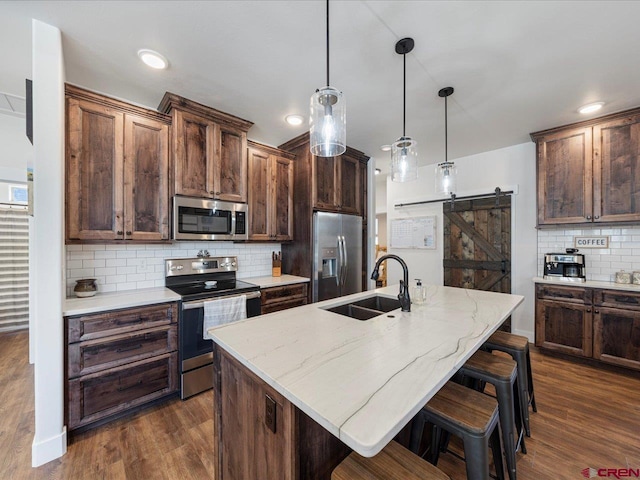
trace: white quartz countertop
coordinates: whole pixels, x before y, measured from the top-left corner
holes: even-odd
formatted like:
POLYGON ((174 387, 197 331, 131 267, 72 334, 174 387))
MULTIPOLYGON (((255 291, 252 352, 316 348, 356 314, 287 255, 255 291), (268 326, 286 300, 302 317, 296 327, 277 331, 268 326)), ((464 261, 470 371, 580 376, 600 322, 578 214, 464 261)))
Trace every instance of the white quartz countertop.
POLYGON ((588 280, 584 282, 571 282, 560 280, 555 280, 545 279, 541 277, 534 277, 533 280, 536 283, 554 284, 560 286, 568 286, 581 287, 594 288, 618 290, 631 291, 640 292, 640 285, 636 284, 619 284, 614 282, 596 281, 592 281, 588 280))
POLYGON ((260 288, 265 288, 288 285, 292 284, 309 282, 311 280, 309 278, 283 274, 278 277, 268 276, 256 277, 242 278, 238 279, 260 286, 260 288))
POLYGON ((379 452, 503 322, 523 300, 523 296, 427 285, 428 303, 420 306, 412 305, 412 312, 402 312, 398 309, 366 321, 361 321, 326 311, 323 307, 339 305, 376 294, 395 298, 399 289, 396 285, 247 319, 209 329, 214 341, 300 409, 354 450, 365 456, 373 456, 379 452))
POLYGON ((110 310, 177 301, 182 297, 164 286, 145 289, 131 290, 119 292, 97 293, 94 297, 78 298, 67 298, 63 303, 63 316, 69 316, 100 312, 110 310))

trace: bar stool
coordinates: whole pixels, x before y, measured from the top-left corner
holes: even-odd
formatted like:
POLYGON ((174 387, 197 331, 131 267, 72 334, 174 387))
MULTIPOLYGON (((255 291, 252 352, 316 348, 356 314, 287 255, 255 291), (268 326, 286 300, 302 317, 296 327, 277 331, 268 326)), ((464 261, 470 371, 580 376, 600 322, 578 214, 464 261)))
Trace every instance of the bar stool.
POLYGON ((510 355, 517 362, 517 375, 519 380, 521 394, 520 399, 522 406, 523 416, 526 434, 529 438, 531 436, 528 406, 532 406, 533 412, 537 412, 534 393, 529 347, 529 343, 526 337, 513 334, 501 331, 495 331, 483 345, 482 349, 490 352, 494 350, 504 352, 510 355))
POLYGON ((465 377, 494 385, 498 402, 499 418, 508 472, 510 480, 516 480, 516 453, 518 445, 525 454, 523 415, 521 410, 522 406, 519 400, 518 380, 516 370, 516 362, 510 359, 495 355, 485 351, 476 351, 460 369, 459 373, 465 377))
POLYGON ((498 425, 498 404, 494 398, 453 382, 447 382, 421 410, 413 421, 411 432, 410 447, 412 452, 417 453, 426 421, 434 425, 429 460, 431 464, 437 465, 442 430, 462 438, 466 465, 467 480, 489 480, 489 445, 491 446, 497 479, 504 480, 503 462, 498 425))
POLYGON ((403 480, 407 479, 434 480, 451 480, 449 476, 436 467, 432 465, 403 447, 395 441, 391 441, 380 453, 373 457, 367 458, 353 452, 334 469, 331 476, 331 480, 403 480))

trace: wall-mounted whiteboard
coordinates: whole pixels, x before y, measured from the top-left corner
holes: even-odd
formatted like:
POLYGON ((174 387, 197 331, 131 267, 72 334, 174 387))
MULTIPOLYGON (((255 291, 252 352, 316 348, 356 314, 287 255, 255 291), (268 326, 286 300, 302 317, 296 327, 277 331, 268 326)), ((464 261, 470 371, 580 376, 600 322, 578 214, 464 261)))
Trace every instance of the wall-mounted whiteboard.
POLYGON ((391 240, 390 244, 392 248, 434 249, 436 249, 436 236, 437 216, 425 216, 423 217, 418 217, 398 219, 391 220, 391 240))

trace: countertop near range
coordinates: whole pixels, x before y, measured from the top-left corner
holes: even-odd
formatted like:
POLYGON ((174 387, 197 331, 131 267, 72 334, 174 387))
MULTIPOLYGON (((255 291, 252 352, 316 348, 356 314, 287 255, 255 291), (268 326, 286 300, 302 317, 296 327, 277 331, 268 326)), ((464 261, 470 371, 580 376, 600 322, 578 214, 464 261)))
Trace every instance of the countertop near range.
POLYGON ((522 301, 522 296, 438 286, 427 286, 428 303, 419 307, 414 305, 411 312, 402 312, 398 309, 366 321, 360 321, 330 312, 323 308, 347 303, 377 294, 395 298, 399 289, 396 285, 260 316, 213 328, 209 332, 217 344, 318 423, 354 450, 365 456, 372 456, 379 452, 503 322, 522 301))
POLYGON ((621 284, 613 282, 595 281, 588 280, 584 282, 570 282, 566 281, 545 279, 541 277, 534 277, 533 280, 536 283, 540 283, 551 284, 559 286, 592 288, 616 290, 631 291, 640 292, 640 285, 636 284, 621 284))
POLYGON ((265 288, 281 286, 300 283, 305 283, 310 281, 310 279, 305 277, 300 277, 292 275, 282 275, 278 277, 268 276, 259 277, 239 278, 241 280, 260 286, 260 288, 265 288))
POLYGON ((131 290, 119 292, 97 293, 94 297, 78 298, 71 298, 65 299, 63 307, 63 316, 69 316, 93 313, 110 310, 162 303, 167 302, 178 301, 182 298, 170 289, 163 287, 154 287, 154 288, 131 290))

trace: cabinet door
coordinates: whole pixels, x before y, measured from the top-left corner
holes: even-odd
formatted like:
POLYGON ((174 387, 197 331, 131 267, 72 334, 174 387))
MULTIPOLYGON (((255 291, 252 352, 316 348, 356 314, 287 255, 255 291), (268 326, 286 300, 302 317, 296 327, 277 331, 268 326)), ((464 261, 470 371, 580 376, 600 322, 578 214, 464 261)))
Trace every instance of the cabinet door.
POLYGON ((269 240, 271 235, 271 214, 270 216, 271 192, 270 168, 271 160, 269 154, 260 150, 251 147, 248 154, 249 158, 248 172, 249 184, 251 188, 249 190, 249 240, 269 240))
POLYGON ((631 115, 624 118, 594 126, 593 131, 594 155, 594 221, 602 222, 625 221, 640 221, 640 115, 631 115))
POLYGON ((74 240, 110 240, 123 238, 123 135, 124 114, 114 109, 87 101, 67 97, 67 117, 66 212, 67 238, 74 240))
POLYGON ((291 480, 295 479, 295 410, 293 405, 253 374, 222 352, 220 361, 221 405, 221 442, 222 454, 221 478, 232 479, 291 480), (272 420, 273 430, 268 424, 272 420))
POLYGON ((190 113, 176 110, 174 119, 175 153, 175 194, 199 197, 214 197, 214 184, 213 171, 216 137, 215 123, 190 113))
POLYGON ((628 310, 596 307, 593 318, 594 324, 593 357, 604 362, 640 370, 640 313, 628 310))
POLYGON ((339 202, 338 202, 340 210, 345 213, 351 213, 360 215, 362 212, 360 187, 361 189, 360 178, 360 164, 358 160, 342 154, 339 164, 340 178, 339 202))
POLYGON ((157 121, 131 115, 125 115, 124 184, 125 239, 147 241, 169 239, 169 190, 168 179, 169 173, 168 140, 169 130, 167 125, 157 121))
POLYGON ((338 157, 312 157, 313 165, 313 199, 315 208, 331 210, 337 210, 338 201, 337 197, 338 187, 336 180, 338 176, 337 169, 338 157))
POLYGON ((226 201, 243 202, 247 202, 247 142, 246 133, 225 127, 216 126, 216 149, 214 171, 214 198, 226 201))
POLYGON ((538 188, 538 225, 581 223, 592 222, 592 206, 593 201, 592 182, 592 134, 591 127, 555 133, 539 139, 537 144, 538 156, 537 170, 538 188))
POLYGON ((592 319, 591 306, 542 300, 537 300, 536 305, 536 346, 577 356, 592 357, 592 319))
POLYGON ((274 194, 272 198, 273 214, 273 233, 277 241, 289 241, 293 239, 293 161, 280 157, 275 157, 272 164, 274 177, 273 181, 274 189, 274 194))

